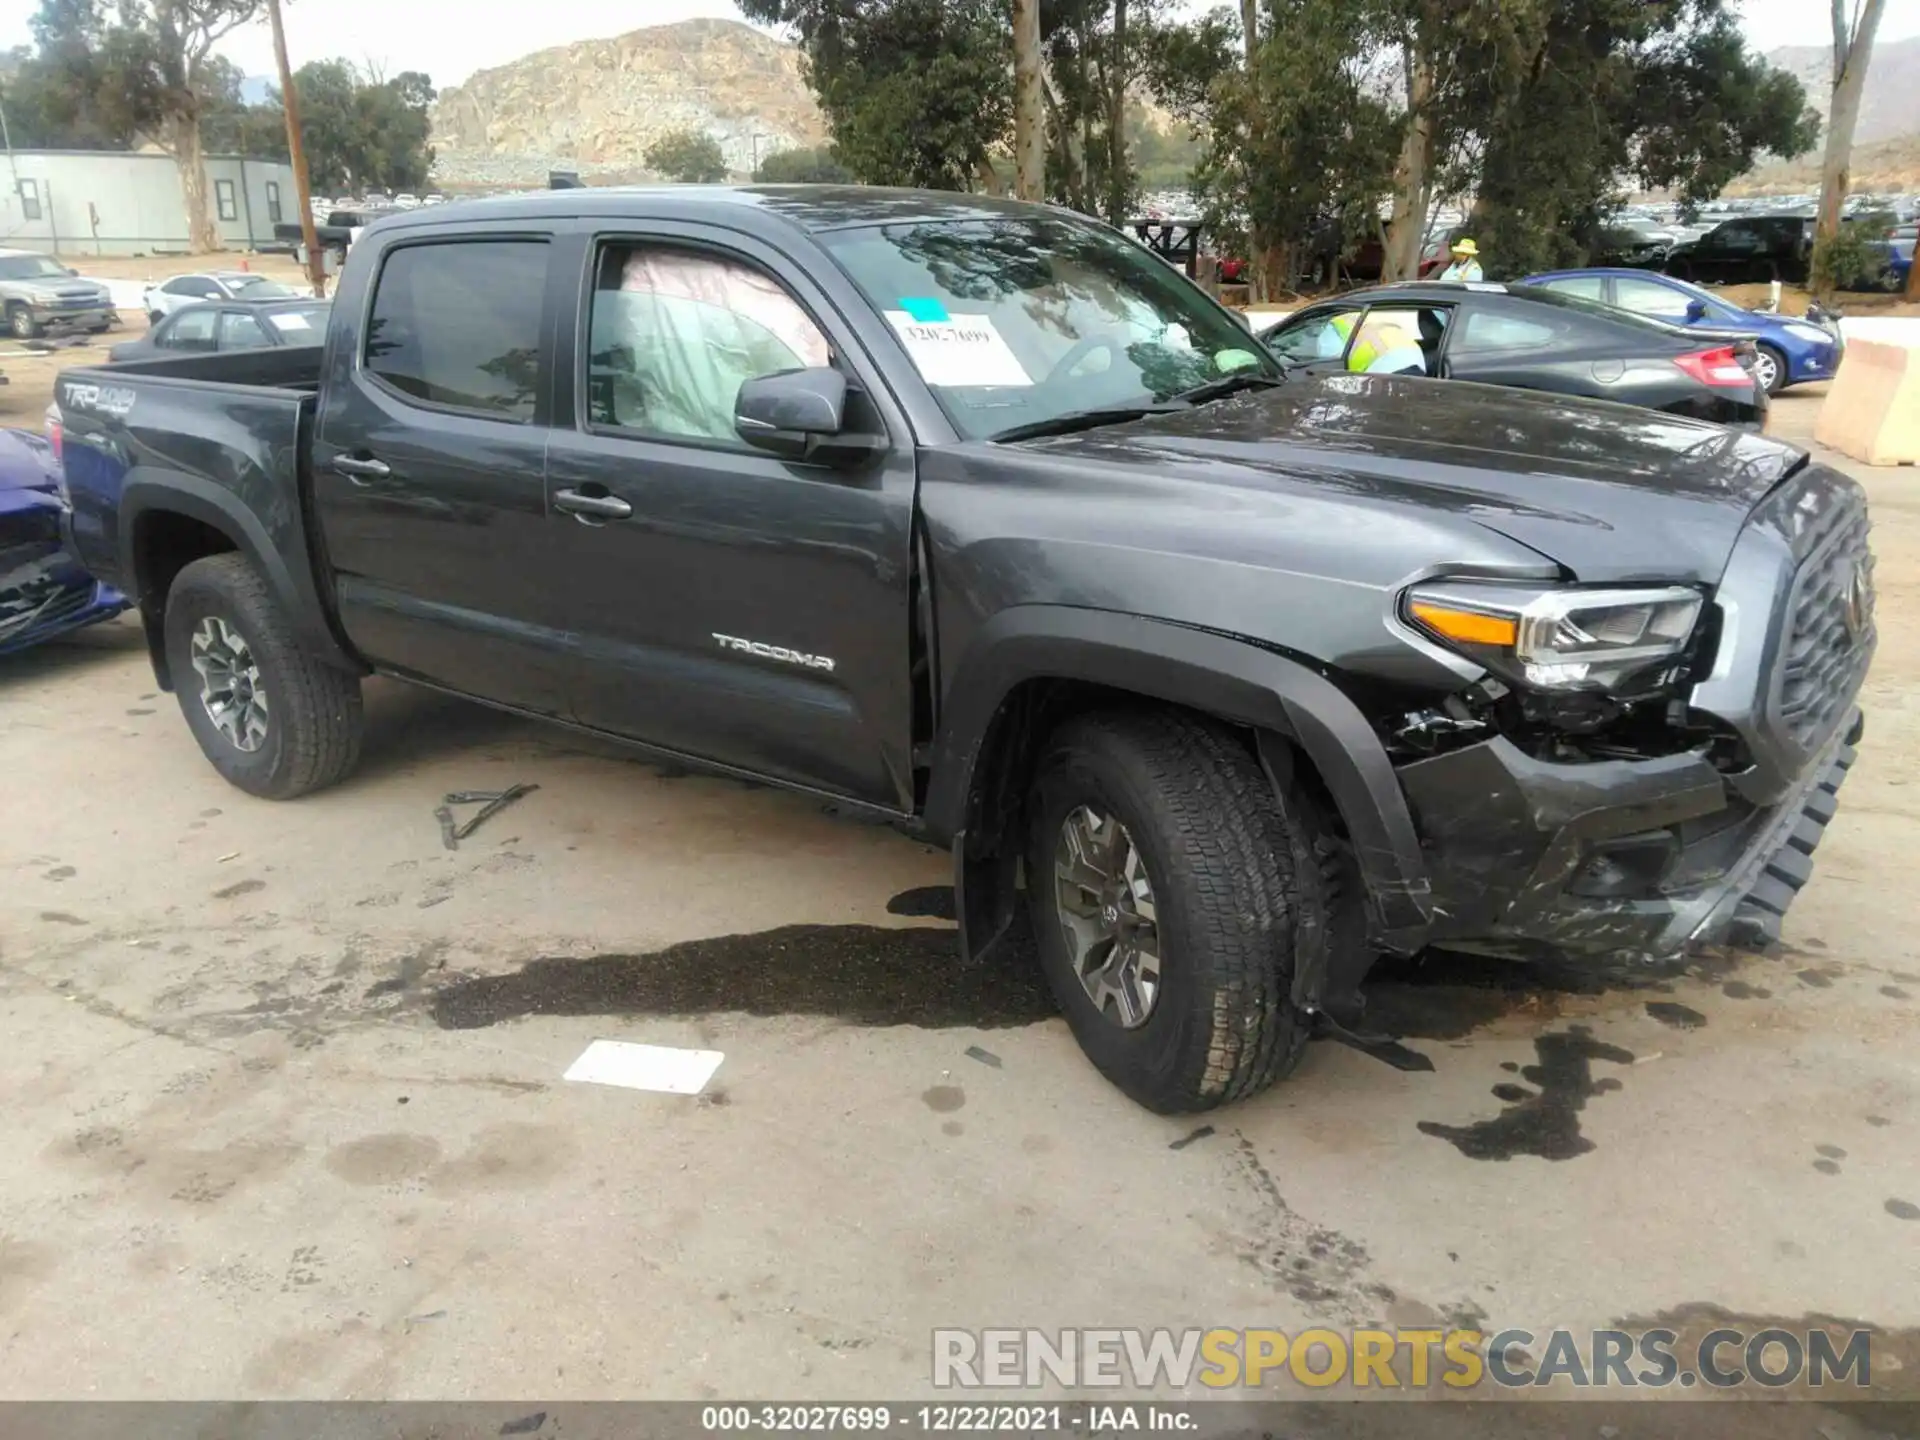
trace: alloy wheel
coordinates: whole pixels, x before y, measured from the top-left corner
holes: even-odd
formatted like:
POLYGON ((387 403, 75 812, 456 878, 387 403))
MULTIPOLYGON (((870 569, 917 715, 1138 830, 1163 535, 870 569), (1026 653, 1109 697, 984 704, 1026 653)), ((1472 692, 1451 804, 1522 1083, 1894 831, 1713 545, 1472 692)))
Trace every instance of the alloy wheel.
POLYGON ((1761 350, 1757 355, 1754 365, 1754 373, 1757 382, 1771 394, 1778 381, 1778 364, 1768 352, 1761 350))
POLYGON ((200 700, 211 722, 239 751, 250 753, 258 751, 267 737, 269 706, 257 661, 241 633, 218 616, 207 616, 200 621, 191 638, 192 666, 201 678, 200 700))
POLYGON ((1154 894, 1141 853, 1125 826, 1114 816, 1082 804, 1063 819, 1055 854, 1056 908, 1075 974, 1101 1015, 1125 1029, 1136 1029, 1150 1018, 1160 989, 1161 961, 1154 894))

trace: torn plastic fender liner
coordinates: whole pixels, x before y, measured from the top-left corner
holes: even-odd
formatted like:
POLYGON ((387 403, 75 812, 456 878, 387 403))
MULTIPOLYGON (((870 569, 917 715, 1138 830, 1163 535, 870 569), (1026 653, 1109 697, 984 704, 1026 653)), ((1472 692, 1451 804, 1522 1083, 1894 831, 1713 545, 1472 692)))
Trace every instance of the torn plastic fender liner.
MULTIPOLYGON (((1251 729, 1262 736, 1262 760, 1277 781, 1287 741, 1297 745, 1321 776, 1351 837, 1367 895, 1371 948, 1409 954, 1423 945, 1432 910, 1426 864, 1400 782, 1381 743, 1357 707, 1332 683, 1295 660, 1228 636, 1136 616, 1062 606, 1032 605, 1002 610, 981 627, 945 688, 942 731, 936 739, 925 813, 929 837, 953 843, 965 951, 975 959, 1000 936, 1012 914, 1011 855, 1002 855, 996 828, 1005 818, 983 812, 976 771, 984 763, 996 718, 1017 686, 1034 678, 1082 681, 1190 708, 1251 729)), ((1311 998, 1325 993, 1325 965, 1299 966, 1295 992, 1311 998)), ((1371 955, 1354 958, 1361 970, 1371 955)))

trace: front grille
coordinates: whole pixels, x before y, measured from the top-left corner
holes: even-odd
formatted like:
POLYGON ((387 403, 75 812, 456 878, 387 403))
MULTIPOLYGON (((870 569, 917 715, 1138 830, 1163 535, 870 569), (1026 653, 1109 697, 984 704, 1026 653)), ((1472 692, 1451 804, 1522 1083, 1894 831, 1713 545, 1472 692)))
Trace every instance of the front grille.
POLYGON ((1834 504, 1818 517, 1806 517, 1792 533, 1795 553, 1803 559, 1795 579, 1783 650, 1777 713, 1780 722, 1800 749, 1810 750, 1825 738, 1849 709, 1871 659, 1873 634, 1873 558, 1868 544, 1869 518, 1864 496, 1853 490, 1844 504, 1834 504))

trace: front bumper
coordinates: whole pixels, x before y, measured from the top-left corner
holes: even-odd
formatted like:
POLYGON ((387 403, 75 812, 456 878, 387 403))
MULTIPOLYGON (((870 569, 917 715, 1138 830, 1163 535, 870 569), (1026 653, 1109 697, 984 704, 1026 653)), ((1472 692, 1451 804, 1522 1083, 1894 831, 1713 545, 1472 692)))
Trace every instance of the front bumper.
POLYGON ((1708 762, 1694 754, 1573 766, 1535 761, 1501 738, 1405 767, 1399 772, 1432 863, 1433 912, 1429 943, 1525 959, 1572 955, 1670 961, 1696 945, 1729 941, 1758 946, 1778 940, 1781 918, 1806 879, 1864 725, 1855 709, 1780 799, 1771 805, 1752 805, 1708 762))
POLYGON ((68 330, 93 330, 110 327, 118 322, 117 310, 110 304, 75 307, 36 304, 28 307, 30 316, 38 327, 49 332, 68 330))
POLYGON ((1432 882, 1428 943, 1520 957, 1575 954, 1674 959, 1692 945, 1727 940, 1756 944, 1778 938, 1780 918, 1805 880, 1864 726, 1857 702, 1876 644, 1867 500, 1857 484, 1820 465, 1807 465, 1760 503, 1736 545, 1712 600, 1719 636, 1710 673, 1693 685, 1689 707, 1721 732, 1713 760, 1703 748, 1634 759, 1542 760, 1500 736, 1397 767, 1432 882))

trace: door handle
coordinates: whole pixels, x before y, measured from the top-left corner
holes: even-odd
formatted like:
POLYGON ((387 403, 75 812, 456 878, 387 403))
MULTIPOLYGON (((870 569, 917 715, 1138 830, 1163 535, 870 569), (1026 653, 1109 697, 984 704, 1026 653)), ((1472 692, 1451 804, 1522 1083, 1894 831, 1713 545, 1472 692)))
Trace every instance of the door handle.
POLYGON ((554 508, 573 514, 585 523, 611 519, 623 519, 632 516, 633 510, 631 503, 612 495, 595 495, 569 489, 561 489, 554 493, 554 508))
POLYGON ((357 458, 346 455, 336 455, 330 463, 335 472, 344 476, 356 485, 364 487, 375 481, 388 478, 391 474, 390 468, 385 462, 371 458, 357 458))

